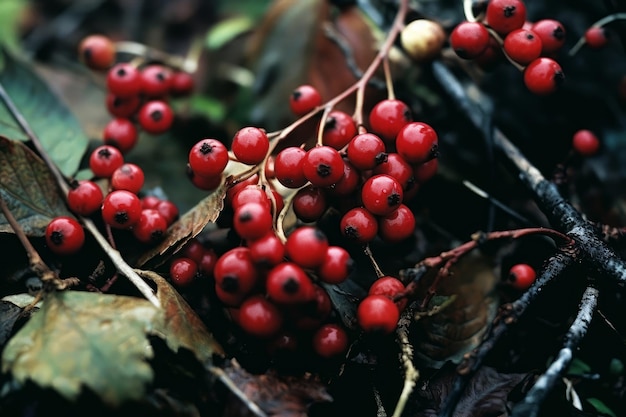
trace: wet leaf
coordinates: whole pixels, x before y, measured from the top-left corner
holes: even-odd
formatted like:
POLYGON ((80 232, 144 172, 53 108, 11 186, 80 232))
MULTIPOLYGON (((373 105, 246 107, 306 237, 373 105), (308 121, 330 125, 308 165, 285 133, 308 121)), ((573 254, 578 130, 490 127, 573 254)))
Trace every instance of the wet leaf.
POLYGON ((137 262, 136 265, 140 267, 149 264, 152 266, 157 266, 163 263, 170 255, 175 253, 179 250, 191 239, 198 235, 204 228, 208 224, 216 221, 223 208, 227 186, 225 182, 218 188, 202 200, 194 207, 186 213, 175 223, 169 228, 165 240, 142 255, 137 262))
POLYGON ((10 373, 20 383, 30 380, 43 387, 50 387, 67 399, 77 399, 83 385, 96 393, 106 404, 117 405, 126 400, 142 398, 146 385, 153 379, 153 372, 147 361, 153 354, 147 335, 161 325, 162 317, 159 310, 147 301, 135 297, 107 295, 75 291, 49 293, 45 299, 42 307, 7 344, 2 357, 2 370, 10 373))
MULTIPOLYGON (((0 137, 0 193, 27 236, 43 236, 46 228, 52 218, 60 215, 73 216, 68 210, 61 196, 54 178, 45 164, 39 157, 22 143, 0 137)), ((12 228, 7 222, 4 216, 0 214, 0 232, 13 233, 12 228)))
MULTIPOLYGON (((3 66, 0 75, 0 82, 12 100, 19 111, 39 138, 47 153, 65 175, 70 176, 77 171, 79 164, 88 145, 88 139, 78 122, 65 105, 35 73, 26 63, 18 60, 5 52, 3 56, 3 66)), ((3 103, 0 107, 0 134, 18 140, 27 141, 28 137, 16 122, 6 106, 3 103)))
POLYGON ((176 290, 161 276, 151 271, 138 271, 142 277, 147 278, 154 282, 157 287, 157 296, 164 311, 164 326, 162 330, 168 346, 172 351, 177 352, 180 347, 186 348, 193 352, 197 359, 205 365, 210 362, 214 354, 224 355, 223 349, 214 339, 196 313, 176 290))

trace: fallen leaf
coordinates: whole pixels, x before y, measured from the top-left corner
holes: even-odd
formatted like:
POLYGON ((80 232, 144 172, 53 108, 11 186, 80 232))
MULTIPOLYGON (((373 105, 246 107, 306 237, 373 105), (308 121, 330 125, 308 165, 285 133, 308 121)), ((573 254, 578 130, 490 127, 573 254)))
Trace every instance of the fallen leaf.
MULTIPOLYGON (((7 204, 9 209, 27 236, 43 236, 46 228, 51 219, 59 215, 71 216, 59 191, 55 180, 45 163, 32 151, 21 142, 13 141, 0 136, 0 194, 7 204)), ((0 213, 0 232, 7 233, 15 233, 4 216, 0 213)))
POLYGON ((22 313, 22 308, 8 301, 0 300, 0 351, 10 337, 14 326, 20 317, 22 313))
POLYGON ((2 371, 11 373, 14 379, 21 383, 30 380, 42 387, 52 388, 62 396, 70 400, 77 399, 83 386, 90 389, 106 403, 115 406, 127 400, 141 398, 145 392, 146 386, 153 379, 153 371, 147 361, 153 356, 153 351, 147 336, 162 325, 162 313, 146 300, 127 296, 106 295, 79 291, 53 292, 47 295, 40 310, 33 314, 29 321, 8 342, 2 356, 2 371))

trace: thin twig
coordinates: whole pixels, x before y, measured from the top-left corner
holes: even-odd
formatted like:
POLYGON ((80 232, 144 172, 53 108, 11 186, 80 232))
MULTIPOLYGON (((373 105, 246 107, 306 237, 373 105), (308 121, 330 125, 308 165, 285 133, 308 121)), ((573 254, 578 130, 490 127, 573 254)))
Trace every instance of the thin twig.
MULTIPOLYGON (((626 13, 615 13, 604 17, 593 23, 589 28, 601 27, 607 24, 617 20, 622 20, 626 19, 626 13)), ((574 46, 572 47, 568 53, 569 56, 573 56, 586 44, 586 39, 584 33, 578 40, 574 46)))
POLYGON ((396 331, 397 338, 401 349, 401 362, 403 366, 405 375, 403 388, 393 414, 392 417, 400 417, 402 414, 419 378, 420 374, 413 364, 413 348, 409 340, 408 334, 410 325, 413 321, 413 317, 414 313, 412 309, 408 308, 403 313, 398 323, 396 331))

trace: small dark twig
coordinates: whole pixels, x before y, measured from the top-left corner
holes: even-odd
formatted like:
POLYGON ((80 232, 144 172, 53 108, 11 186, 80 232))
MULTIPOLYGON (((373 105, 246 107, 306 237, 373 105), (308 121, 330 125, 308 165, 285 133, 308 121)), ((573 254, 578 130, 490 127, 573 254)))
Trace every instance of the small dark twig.
POLYGON ((558 380, 564 375, 574 356, 574 351, 586 334, 594 312, 597 306, 598 296, 598 289, 589 286, 585 291, 580 304, 578 313, 565 338, 564 344, 553 363, 549 366, 545 373, 539 377, 524 399, 513 408, 512 417, 537 417, 541 405, 558 380))

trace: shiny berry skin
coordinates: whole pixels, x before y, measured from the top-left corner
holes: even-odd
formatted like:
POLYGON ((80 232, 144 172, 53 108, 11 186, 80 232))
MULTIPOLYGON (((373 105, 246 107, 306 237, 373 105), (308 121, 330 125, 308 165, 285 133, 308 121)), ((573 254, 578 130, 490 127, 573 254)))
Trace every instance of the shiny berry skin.
POLYGON ((324 126, 322 137, 322 141, 323 145, 330 146, 338 150, 344 148, 357 133, 356 125, 352 116, 342 111, 334 110, 329 113, 324 126))
POLYGON ((405 161, 403 157, 396 153, 389 153, 386 161, 375 167, 373 171, 374 174, 386 174, 396 179, 405 191, 414 186, 413 167, 405 161))
POLYGON ((409 22, 402 30, 400 34, 400 43, 403 49, 410 58, 417 62, 421 62, 430 61, 440 54, 446 40, 446 34, 441 24, 432 20, 426 19, 416 19, 409 22))
POLYGON ((508 56, 514 61, 522 65, 526 65, 539 57, 542 52, 542 41, 535 33, 527 29, 521 28, 512 31, 505 36, 503 47, 508 56))
POLYGON ((216 284, 220 289, 228 293, 235 294, 248 294, 255 288, 258 278, 257 269, 252 260, 249 249, 245 247, 237 247, 226 252, 218 259, 213 272, 216 284))
POLYGON ((208 138, 198 141, 191 149, 188 156, 188 161, 191 168, 195 174, 206 177, 216 177, 221 175, 228 163, 229 158, 227 148, 219 140, 208 138))
POLYGON ((403 127, 397 135, 396 142, 397 153, 405 159, 409 164, 417 164, 422 163, 432 158, 437 156, 438 150, 438 136, 434 129, 428 124, 421 122, 412 122, 403 127))
POLYGON ((483 24, 479 22, 471 22, 465 21, 458 24, 451 33, 450 38, 450 43, 453 50, 460 58, 467 59, 473 59, 478 57, 486 50, 489 45, 490 39, 489 33, 483 24))
POLYGON ((109 93, 106 97, 106 106, 108 111, 113 117, 120 118, 129 118, 133 116, 137 111, 140 107, 141 101, 138 95, 135 95, 127 97, 119 97, 113 94, 109 93))
POLYGON ((48 224, 45 231, 45 239, 47 245, 53 253, 60 255, 69 255, 78 252, 83 246, 85 239, 85 234, 83 228, 77 220, 67 216, 60 216, 52 219, 48 224))
POLYGON ((287 257, 297 264, 304 268, 314 268, 322 264, 325 258, 327 249, 329 245, 326 235, 319 229, 313 226, 301 226, 294 230, 287 238, 285 244, 285 248, 287 257))
POLYGON ((509 281, 513 287, 519 290, 525 290, 532 285, 536 278, 536 273, 533 267, 527 264, 521 263, 512 266, 509 271, 508 276, 509 281))
POLYGON ((103 139, 105 144, 113 146, 119 149, 124 154, 130 151, 136 145, 138 138, 137 130, 133 122, 124 118, 116 118, 108 122, 103 131, 103 139))
POLYGON ((368 243, 376 237, 378 230, 378 224, 376 219, 373 214, 364 208, 358 207, 350 210, 344 214, 340 222, 340 230, 343 236, 355 242, 363 244, 368 243))
POLYGON ((239 309, 238 321, 241 328, 247 333, 254 336, 262 338, 268 338, 277 334, 280 330, 282 326, 283 320, 282 314, 272 302, 259 295, 255 295, 246 299, 241 305, 239 309))
POLYGON ((130 192, 125 190, 116 190, 110 192, 105 198, 103 202, 101 211, 104 222, 110 226, 117 229, 129 229, 137 223, 141 215, 142 210, 140 201, 136 194, 130 192))
POLYGON ((595 49, 600 48, 604 46, 608 43, 608 37, 607 30, 602 27, 591 27, 586 30, 584 35, 586 44, 590 47, 595 49))
POLYGON ((156 64, 145 66, 140 72, 141 91, 146 97, 155 98, 160 98, 167 95, 170 90, 172 75, 171 71, 166 67, 156 64))
POLYGON ((143 209, 139 219, 132 229, 132 232, 135 238, 139 241, 146 244, 155 244, 163 240, 167 231, 168 225, 164 217, 155 209, 143 209))
POLYGON ((179 287, 183 287, 188 286, 194 281, 197 274, 198 270, 196 262, 188 258, 181 257, 175 259, 171 262, 169 270, 170 278, 175 285, 179 287))
POLYGON ((395 330, 399 319, 399 310, 395 303, 388 297, 384 295, 367 295, 360 303, 357 309, 357 321, 360 327, 366 332, 373 332, 385 334, 390 334, 395 330))
POLYGON ((240 181, 233 184, 227 189, 225 199, 225 203, 232 206, 232 201, 239 191, 251 185, 257 186, 259 178, 258 174, 254 174, 246 179, 240 181))
POLYGON ((354 266, 354 262, 347 250, 339 246, 328 246, 325 257, 321 265, 318 266, 318 275, 320 280, 329 284, 337 284, 343 282, 348 277, 354 266))
POLYGON ((297 218, 304 222, 314 222, 320 218, 328 208, 326 197, 322 189, 311 186, 307 186, 297 191, 292 201, 292 208, 297 218))
POLYGON ((274 266, 284 261, 285 249, 283 242, 272 232, 271 232, 260 238, 247 243, 250 251, 250 255, 254 263, 264 266, 274 266))
POLYGON ((389 175, 381 174, 370 177, 363 185, 361 191, 361 197, 364 207, 373 214, 379 216, 385 216, 389 215, 401 205, 404 193, 402 187, 398 181, 389 175))
POLYGON ((111 187, 115 190, 126 190, 136 194, 138 194, 143 186, 145 178, 143 170, 138 165, 131 163, 125 163, 115 170, 111 176, 111 187))
POLYGON ((264 130, 256 127, 244 127, 237 132, 232 140, 231 149, 238 161, 244 164, 251 165, 256 165, 262 162, 266 155, 269 148, 269 140, 264 130))
POLYGON ((238 208, 244 204, 253 202, 254 203, 258 203, 264 206, 269 210, 271 209, 271 202, 266 192, 263 188, 257 184, 252 185, 247 185, 239 190, 233 197, 230 205, 236 210, 238 208))
MULTIPOLYGON (((382 295, 388 297, 393 300, 397 295, 403 293, 405 290, 405 285, 398 278, 391 276, 382 276, 374 281, 371 285, 368 291, 368 295, 382 295)), ((408 301, 406 298, 402 298, 395 302, 400 311, 404 310, 408 301)))
POLYGON ((385 144, 381 138, 371 133, 364 133, 356 136, 351 140, 346 150, 348 159, 354 167, 362 171, 370 170, 386 161, 387 160, 387 156, 385 144))
POLYGON ((102 145, 93 150, 90 156, 89 162, 89 166, 94 175, 101 178, 109 178, 117 168, 124 164, 124 158, 121 152, 116 148, 109 145, 102 145))
POLYGON ((426 182, 436 175, 438 168, 438 159, 434 158, 422 164, 414 166, 413 171, 413 175, 415 180, 418 184, 422 184, 426 182))
POLYGON ((495 38, 490 36, 489 39, 489 43, 486 49, 479 55, 473 59, 473 62, 477 64, 482 70, 486 71, 490 71, 498 67, 499 64, 505 61, 504 52, 503 54, 502 48, 498 42, 495 38))
POLYGON ((195 82, 193 76, 187 72, 183 71, 176 71, 172 73, 170 84, 170 94, 175 97, 185 96, 190 95, 193 91, 195 86, 195 82))
POLYGON ((315 289, 313 283, 309 277, 299 265, 291 262, 282 262, 275 266, 268 272, 266 280, 266 292, 269 298, 277 303, 284 304, 295 304, 304 303, 311 300, 315 297, 315 289))
POLYGON ((332 302, 326 290, 317 284, 314 284, 315 294, 313 299, 303 304, 298 305, 298 310, 291 310, 294 314, 289 318, 294 322, 296 329, 307 331, 311 331, 319 328, 322 324, 330 315, 332 311, 332 302))
POLYGON ((377 103, 372 109, 369 115, 369 121, 370 129, 384 140, 388 142, 394 141, 400 129, 413 120, 411 112, 407 104, 400 100, 394 99, 385 99, 377 103))
POLYGON ((342 178, 344 169, 343 160, 340 153, 334 148, 327 146, 317 146, 307 151, 305 156, 302 161, 302 171, 306 179, 311 182, 314 186, 321 187, 327 187, 336 183, 342 178))
POLYGON ((289 99, 290 110, 297 116, 301 116, 311 111, 322 104, 322 98, 318 90, 314 87, 310 85, 302 85, 293 91, 289 99))
POLYGON ((109 92, 118 97, 126 97, 135 96, 139 94, 141 90, 141 84, 140 73, 138 69, 129 63, 122 62, 114 65, 107 73, 106 82, 107 88, 109 92))
POLYGON ((139 199, 140 200, 142 205, 142 209, 156 209, 157 205, 162 201, 161 199, 153 195, 147 195, 139 199))
POLYGON ((526 6, 522 0, 490 0, 487 6, 486 15, 486 19, 489 26, 495 30, 499 34, 504 36, 514 30, 522 27, 526 21, 526 6))
POLYGON ((233 226, 238 235, 243 239, 248 240, 252 240, 257 239, 265 235, 272 230, 273 219, 270 210, 266 205, 254 202, 246 203, 235 209, 233 217, 233 226))
POLYGON ((379 218, 378 223, 378 233, 382 240, 392 243, 398 243, 413 235, 416 223, 416 221, 413 213, 406 205, 402 204, 395 210, 386 216, 379 218))
POLYGON ((312 342, 314 351, 320 356, 324 358, 330 358, 337 357, 344 354, 347 350, 348 346, 348 337, 344 329, 335 324, 324 324, 317 330, 313 336, 312 342))
POLYGON ((165 101, 158 100, 147 101, 139 110, 138 117, 138 122, 143 130, 151 134, 162 134, 170 129, 174 120, 174 114, 170 106, 165 101))
POLYGON ((114 64, 116 51, 115 46, 111 40, 107 37, 102 35, 91 35, 84 38, 80 43, 78 48, 80 60, 88 67, 94 70, 105 70, 109 68, 114 64))
MULTIPOLYGON (((214 288, 217 298, 226 306, 237 309, 237 314, 238 312, 238 308, 247 297, 249 295, 237 291, 233 292, 228 292, 224 291, 221 287, 216 284, 214 288)), ((236 317, 237 318, 230 317, 235 322, 237 322, 238 318, 238 313, 236 317)), ((234 312, 230 311, 231 315, 234 312)))
POLYGON ((155 208, 166 220, 169 226, 176 220, 178 219, 179 215, 179 211, 177 206, 172 202, 168 200, 161 200, 155 208))
POLYGON ((552 19, 544 19, 534 22, 531 29, 542 40, 542 54, 544 55, 553 54, 563 47, 566 39, 566 32, 563 26, 559 21, 552 19))
POLYGON ((201 190, 208 191, 214 190, 220 186, 222 181, 222 177, 220 176, 206 177, 195 174, 188 164, 187 167, 186 174, 192 184, 197 188, 201 190))
POLYGON ((579 154, 585 156, 591 156, 597 153, 600 147, 600 142, 598 138, 592 131, 586 129, 582 129, 575 132, 572 139, 572 146, 575 151, 579 154))
POLYGON ((70 189, 67 196, 68 207, 76 214, 84 216, 88 216, 98 211, 101 207, 104 196, 100 187, 94 182, 87 180, 82 180, 70 189))
POLYGON ((307 180, 304 175, 303 168, 303 161, 307 153, 308 152, 299 147, 287 147, 279 152, 276 156, 274 163, 274 169, 277 180, 284 186, 288 188, 298 188, 306 184, 307 180))
POLYGON ((544 57, 540 57, 529 64, 524 71, 524 82, 527 88, 533 93, 539 95, 546 95, 555 91, 564 80, 564 74, 559 64, 552 59, 544 57))
POLYGON ((361 180, 360 172, 351 164, 347 158, 343 158, 344 170, 342 178, 331 188, 327 189, 330 194, 338 196, 346 196, 353 193, 357 188, 361 180))
POLYGON ((198 268, 200 273, 204 274, 205 276, 212 277, 214 270, 216 264, 219 257, 213 249, 206 249, 202 255, 198 263, 198 268))
POLYGON ((203 244, 196 238, 192 238, 186 243, 180 253, 183 257, 191 259, 198 264, 206 250, 203 244))

